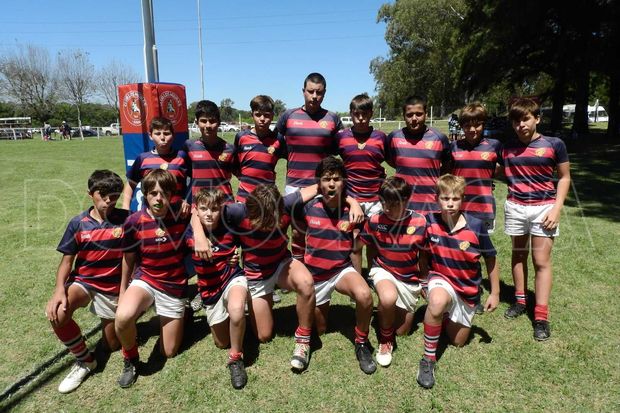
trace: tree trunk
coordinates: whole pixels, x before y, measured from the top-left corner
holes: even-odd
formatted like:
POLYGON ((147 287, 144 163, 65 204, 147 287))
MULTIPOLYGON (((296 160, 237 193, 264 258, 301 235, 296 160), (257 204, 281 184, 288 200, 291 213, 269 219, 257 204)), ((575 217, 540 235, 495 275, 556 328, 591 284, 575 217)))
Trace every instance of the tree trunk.
POLYGON ((607 136, 610 138, 616 138, 620 137, 620 69, 616 68, 610 77, 610 81, 609 100, 607 110, 609 117, 607 132, 607 136))
POLYGON ((81 115, 80 106, 81 105, 77 104, 77 113, 78 125, 80 136, 82 141, 84 141, 84 137, 82 129, 81 119, 81 115))
POLYGON ((576 102, 573 125, 573 132, 576 133, 577 137, 584 135, 588 133, 588 118, 587 113, 589 90, 589 69, 585 60, 578 61, 578 66, 576 76, 576 102))
POLYGON ((561 135, 562 130, 563 112, 563 107, 565 99, 566 79, 566 64, 560 63, 554 86, 552 92, 552 103, 551 126, 552 135, 557 136, 561 135))

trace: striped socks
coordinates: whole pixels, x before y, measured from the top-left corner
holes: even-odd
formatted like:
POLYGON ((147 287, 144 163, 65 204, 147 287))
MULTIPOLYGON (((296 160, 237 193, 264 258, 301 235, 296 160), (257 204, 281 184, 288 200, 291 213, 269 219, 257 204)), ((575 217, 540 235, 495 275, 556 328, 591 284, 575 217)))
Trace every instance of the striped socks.
POLYGON ((442 325, 432 325, 425 322, 424 325, 424 356, 427 360, 436 361, 436 353, 440 335, 442 330, 442 325))
POLYGON ((84 362, 92 362, 94 358, 93 354, 89 351, 84 338, 81 333, 80 328, 75 321, 71 319, 63 327, 53 327, 54 332, 56 335, 76 358, 78 360, 84 362))

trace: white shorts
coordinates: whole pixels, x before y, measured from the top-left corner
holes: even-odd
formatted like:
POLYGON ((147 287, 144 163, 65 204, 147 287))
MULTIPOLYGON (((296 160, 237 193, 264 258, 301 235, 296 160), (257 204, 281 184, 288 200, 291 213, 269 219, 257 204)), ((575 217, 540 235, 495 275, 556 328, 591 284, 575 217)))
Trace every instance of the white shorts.
POLYGON ((366 217, 369 218, 374 215, 378 214, 382 212, 382 205, 380 201, 372 201, 368 202, 359 202, 359 204, 366 217))
POLYGON ((248 280, 247 285, 252 299, 258 298, 270 294, 272 294, 278 281, 278 279, 284 268, 290 264, 293 259, 294 258, 290 257, 283 260, 278 266, 274 272, 273 275, 266 279, 260 280, 248 280))
POLYGON ((439 277, 433 277, 428 284, 428 289, 429 295, 433 288, 442 288, 451 296, 451 303, 448 310, 450 321, 457 323, 469 328, 472 326, 472 321, 475 315, 476 307, 471 307, 462 300, 455 291, 449 282, 439 277))
POLYGON ((204 306, 204 310, 206 315, 209 326, 214 326, 226 320, 230 316, 227 309, 228 301, 228 297, 231 289, 236 286, 241 286, 247 290, 247 280, 245 276, 238 276, 231 280, 224 290, 218 301, 214 304, 204 306))
POLYGON ((397 290, 398 296, 396 303, 396 306, 411 313, 415 312, 417 302, 422 290, 422 285, 415 283, 408 284, 399 280, 382 267, 375 266, 371 268, 369 275, 369 279, 372 280, 376 290, 377 283, 381 281, 386 280, 394 284, 397 290))
POLYGON ((151 297, 155 306, 156 313, 160 316, 176 319, 181 319, 184 315, 186 299, 174 297, 164 293, 152 287, 151 285, 144 281, 139 279, 133 279, 130 284, 130 287, 134 286, 145 290, 151 297))
POLYGON ((118 296, 104 294, 96 291, 79 282, 75 282, 73 283, 83 289, 86 294, 88 294, 91 300, 90 312, 103 319, 113 320, 115 317, 116 310, 118 306, 118 296))
POLYGON ((350 272, 357 272, 352 266, 349 266, 340 271, 340 272, 328 280, 322 281, 315 283, 316 306, 324 304, 330 301, 332 294, 335 289, 336 285, 340 280, 345 275, 350 272))
POLYGON ((536 205, 524 205, 505 200, 505 234, 512 236, 520 236, 529 234, 542 237, 555 237, 559 235, 559 226, 552 230, 547 230, 542 227, 542 222, 547 213, 553 208, 554 204, 536 205))

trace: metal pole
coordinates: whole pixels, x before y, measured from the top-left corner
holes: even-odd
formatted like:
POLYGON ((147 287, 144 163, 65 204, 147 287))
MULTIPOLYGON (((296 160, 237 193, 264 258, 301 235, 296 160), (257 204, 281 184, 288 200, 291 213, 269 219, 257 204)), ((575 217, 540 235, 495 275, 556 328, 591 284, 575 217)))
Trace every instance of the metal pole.
POLYGON ((157 48, 155 43, 154 24, 152 4, 152 0, 142 0, 142 15, 144 39, 144 57, 146 77, 146 82, 158 82, 159 80, 157 57, 157 48))
POLYGON ((198 20, 199 43, 200 65, 201 85, 202 97, 203 101, 205 97, 204 80, 203 57, 202 36, 201 21, 200 4, 200 0, 197 0, 198 20))

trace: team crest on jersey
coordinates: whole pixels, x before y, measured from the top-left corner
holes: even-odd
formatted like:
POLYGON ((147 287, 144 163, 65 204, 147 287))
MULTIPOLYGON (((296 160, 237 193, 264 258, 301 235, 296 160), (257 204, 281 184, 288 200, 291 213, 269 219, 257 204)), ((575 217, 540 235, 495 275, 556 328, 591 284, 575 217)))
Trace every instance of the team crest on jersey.
POLYGON ((459 244, 459 248, 463 251, 467 250, 470 247, 470 243, 467 241, 463 241, 459 244))
POLYGON ((113 229, 112 232, 113 237, 118 238, 120 238, 122 235, 122 228, 118 227, 117 227, 113 229))
POLYGON ((163 237, 165 235, 165 231, 161 228, 159 228, 155 231, 155 235, 158 237, 163 237))
POLYGON ((222 153, 218 158, 219 161, 224 162, 228 159, 228 154, 226 153, 222 153))
POLYGON ((148 106, 145 97, 137 91, 131 91, 124 95, 122 105, 122 112, 125 118, 130 123, 135 126, 141 126, 146 121, 148 113, 148 106))
POLYGON ((346 232, 348 231, 350 227, 350 223, 347 221, 343 221, 339 223, 338 227, 341 231, 346 232))
POLYGON ((165 170, 167 170, 169 166, 169 164, 167 163, 163 163, 160 165, 160 169, 165 170))
POLYGON ((488 160, 490 157, 490 153, 488 152, 482 152, 481 155, 480 155, 483 160, 488 160))
POLYGON ((273 155, 274 154, 276 149, 274 149, 276 148, 272 145, 267 148, 267 152, 271 155, 273 155))
POLYGON ((414 226, 409 226, 406 231, 407 234, 410 235, 414 234, 414 233, 416 229, 416 227, 414 226))
POLYGON ((425 142, 424 147, 425 145, 425 148, 430 150, 431 149, 433 148, 433 142, 431 141, 427 141, 429 142, 425 142))
POLYGON ((183 108, 183 104, 181 99, 175 92, 171 91, 166 91, 160 94, 159 103, 162 113, 164 117, 170 120, 175 127, 178 125, 181 120, 184 113, 183 108))
POLYGON ((544 148, 540 148, 535 151, 536 156, 541 157, 545 155, 546 149, 544 148))
POLYGON ((319 122, 319 126, 324 129, 328 127, 328 122, 324 120, 323 120, 319 122))

